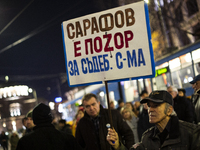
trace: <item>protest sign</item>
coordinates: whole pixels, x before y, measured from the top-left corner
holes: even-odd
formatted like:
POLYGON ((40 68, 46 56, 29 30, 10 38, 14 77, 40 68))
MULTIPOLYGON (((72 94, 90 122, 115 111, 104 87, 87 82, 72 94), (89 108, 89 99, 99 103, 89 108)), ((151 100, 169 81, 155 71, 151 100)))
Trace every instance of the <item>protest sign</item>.
POLYGON ((119 7, 100 12, 77 18, 62 22, 63 41, 66 61, 67 75, 69 86, 73 86, 100 83, 104 81, 113 81, 131 79, 155 77, 155 66, 154 62, 149 21, 147 4, 142 1, 139 2, 119 7))

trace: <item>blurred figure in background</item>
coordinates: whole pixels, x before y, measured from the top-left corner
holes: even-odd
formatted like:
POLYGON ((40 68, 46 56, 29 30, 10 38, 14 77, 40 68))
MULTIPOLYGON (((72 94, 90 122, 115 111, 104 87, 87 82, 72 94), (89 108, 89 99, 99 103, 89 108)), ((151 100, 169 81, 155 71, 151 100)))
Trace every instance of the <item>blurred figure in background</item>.
POLYGON ((187 98, 186 94, 186 90, 182 88, 180 89, 178 89, 178 94, 180 97, 184 97, 188 100, 191 101, 191 99, 189 98, 192 98, 188 96, 187 98))
POLYGON ((195 113, 195 119, 194 119, 196 124, 200 124, 200 74, 198 75, 193 79, 194 80, 189 83, 192 84, 192 88, 194 89, 194 94, 192 96, 191 100, 193 104, 195 113))
POLYGON ((17 150, 80 150, 82 149, 79 145, 74 137, 64 132, 61 132, 55 129, 54 125, 52 123, 52 116, 50 107, 42 103, 39 103, 33 110, 33 121, 36 126, 35 125, 34 130, 33 132, 22 137, 19 141, 17 146, 17 150))
MULTIPOLYGON (((141 140, 142 135, 145 131, 153 126, 154 125, 149 122, 148 108, 147 103, 144 103, 140 105, 139 113, 138 118, 139 118, 138 123, 138 132, 139 140, 141 140)), ((145 90, 143 90, 140 94, 140 96, 141 100, 147 97, 148 97, 148 92, 145 90)))
POLYGON ((24 117, 22 120, 22 126, 23 124, 22 131, 22 136, 24 136, 27 128, 27 122, 26 124, 27 117, 24 117))
POLYGON ((134 111, 134 107, 132 103, 133 102, 126 102, 125 105, 125 107, 129 108, 130 110, 134 111))
POLYGON ((121 108, 124 106, 124 102, 121 98, 119 101, 118 99, 118 107, 117 109, 120 113, 121 108))
POLYGON ((72 131, 69 124, 66 123, 66 120, 62 119, 60 119, 59 122, 59 130, 68 134, 71 134, 72 136, 72 131))
POLYGON ((140 103, 139 101, 135 101, 133 105, 133 111, 138 117, 139 113, 140 103))
POLYGON ((125 106, 121 108, 121 112, 120 113, 122 114, 123 118, 127 123, 131 129, 133 133, 134 137, 136 143, 139 142, 137 127, 138 118, 137 117, 131 109, 126 106, 125 106))
POLYGON ((84 107, 82 106, 80 106, 75 117, 74 122, 73 120, 72 131, 72 135, 75 137, 76 128, 79 121, 84 115, 84 107))
POLYGON ((111 109, 115 109, 115 106, 113 101, 110 101, 110 107, 111 109))
POLYGON ((176 87, 172 86, 169 86, 167 89, 167 90, 171 95, 173 99, 174 103, 174 109, 177 114, 178 118, 181 120, 189 122, 191 122, 191 124, 194 120, 194 109, 191 102, 186 99, 186 97, 181 97, 178 95, 178 91, 176 87))
POLYGON ((35 126, 33 122, 32 115, 32 110, 28 112, 26 116, 27 120, 26 118, 26 124, 25 122, 26 126, 26 129, 25 134, 29 134, 29 133, 33 132, 33 127, 35 126))
POLYGON ((1 146, 2 146, 4 150, 8 150, 8 136, 4 134, 6 133, 3 131, 2 131, 0 136, 0 140, 1 146))
POLYGON ((11 145, 11 150, 16 150, 17 145, 19 140, 19 136, 18 136, 17 132, 13 132, 9 140, 11 145))

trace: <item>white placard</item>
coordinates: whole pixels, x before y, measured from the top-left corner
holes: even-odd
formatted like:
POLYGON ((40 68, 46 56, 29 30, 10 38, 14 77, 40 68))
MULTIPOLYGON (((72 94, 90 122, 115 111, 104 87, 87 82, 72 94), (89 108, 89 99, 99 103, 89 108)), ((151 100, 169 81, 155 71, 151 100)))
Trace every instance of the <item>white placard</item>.
POLYGON ((146 78, 155 76, 155 67, 152 47, 147 4, 146 5, 143 1, 135 3, 100 12, 77 18, 62 22, 63 40, 66 62, 66 67, 69 86, 82 85, 97 83, 102 83, 102 81, 106 81, 121 80, 129 78, 146 78))

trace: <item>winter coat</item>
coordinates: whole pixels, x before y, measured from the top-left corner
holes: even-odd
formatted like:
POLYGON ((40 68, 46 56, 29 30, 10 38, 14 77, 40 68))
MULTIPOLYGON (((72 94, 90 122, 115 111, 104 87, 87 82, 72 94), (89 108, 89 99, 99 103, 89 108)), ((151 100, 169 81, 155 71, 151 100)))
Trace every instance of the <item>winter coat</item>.
POLYGON ((66 132, 67 134, 71 134, 72 136, 72 131, 69 124, 65 124, 65 126, 59 131, 66 132))
POLYGON ((4 134, 5 135, 1 134, 0 137, 0 143, 4 148, 4 146, 7 147, 8 145, 8 136, 4 134))
MULTIPOLYGON (((155 130, 156 130, 156 127, 155 126, 149 129, 143 134, 141 144, 140 142, 140 146, 137 147, 136 150, 199 150, 200 148, 200 136, 199 138, 200 129, 197 128, 197 125, 186 122, 179 120, 178 119, 176 116, 172 116, 174 117, 171 117, 171 121, 170 130, 165 140, 161 146, 160 141, 158 134, 155 130)), ((131 148, 131 150, 134 150, 134 148, 131 148)))
POLYGON ((80 150, 82 149, 73 136, 57 130, 55 128, 53 125, 48 123, 49 124, 41 124, 34 127, 34 131, 33 132, 22 137, 19 141, 16 150, 80 150))
POLYGON ((138 117, 139 118, 137 127, 138 129, 137 128, 139 140, 140 142, 142 135, 145 131, 155 125, 150 123, 149 124, 149 119, 148 110, 144 109, 142 105, 141 104, 140 109, 141 109, 139 114, 138 117))
POLYGON ((191 122, 191 124, 194 120, 194 109, 192 103, 184 97, 181 97, 177 95, 174 99, 174 109, 177 114, 177 115, 180 121, 181 120, 185 121, 187 122, 191 122))
POLYGON ((18 135, 14 136, 12 135, 10 138, 11 150, 16 150, 16 149, 19 139, 18 135))
POLYGON ((200 93, 199 95, 195 95, 193 94, 191 99, 194 107, 195 113, 195 120, 194 118, 195 122, 195 123, 199 124, 198 123, 200 124, 200 93))
MULTIPOLYGON (((79 144, 86 150, 110 150, 111 148, 110 144, 107 142, 106 138, 108 130, 106 126, 109 122, 108 111, 109 110, 105 109, 101 106, 100 107, 100 112, 99 131, 99 140, 95 133, 95 127, 89 115, 85 112, 85 113, 84 117, 80 120, 77 126, 76 133, 76 138, 79 144), (99 146, 100 144, 100 148, 99 146)), ((112 118, 113 122, 113 126, 115 130, 118 134, 121 142, 129 149, 134 143, 134 137, 132 131, 125 121, 123 121, 123 119, 121 115, 118 110, 111 110, 112 118)))

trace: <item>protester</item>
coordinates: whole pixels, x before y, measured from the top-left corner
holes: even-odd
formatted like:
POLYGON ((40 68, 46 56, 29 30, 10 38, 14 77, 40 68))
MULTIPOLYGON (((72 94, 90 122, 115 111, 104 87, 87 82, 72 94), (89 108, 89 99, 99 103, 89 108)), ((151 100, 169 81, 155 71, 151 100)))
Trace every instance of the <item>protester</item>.
POLYGON ((142 136, 142 135, 145 131, 155 125, 153 124, 152 124, 149 122, 148 109, 147 103, 143 103, 141 107, 141 110, 138 116, 139 120, 138 121, 138 126, 137 124, 138 130, 137 128, 139 140, 141 140, 142 136))
POLYGON ((142 140, 141 142, 134 145, 131 149, 132 150, 136 149, 137 150, 144 150, 148 149, 153 150, 166 150, 170 149, 177 150, 195 150, 200 149, 199 138, 199 129, 197 132, 197 125, 186 122, 179 120, 173 108, 173 99, 171 95, 166 91, 153 91, 148 97, 142 100, 141 99, 141 103, 147 103, 148 107, 149 119, 150 123, 154 123, 156 125, 155 126, 146 131, 143 135, 142 140))
POLYGON ((32 115, 32 110, 31 110, 27 113, 26 118, 26 129, 25 134, 29 134, 29 133, 33 132, 33 127, 35 126, 33 122, 32 115))
MULTIPOLYGON (((142 135, 145 131, 153 126, 154 125, 149 122, 148 109, 147 103, 144 103, 140 105, 138 119, 139 117, 137 128, 138 126, 137 132, 138 130, 138 135, 140 141, 142 136, 142 135)), ((147 97, 148 97, 149 94, 148 93, 146 90, 143 90, 140 94, 140 96, 141 100, 147 97)))
POLYGON ((194 120, 194 109, 191 102, 186 99, 186 97, 180 97, 178 94, 178 89, 173 86, 169 86, 167 89, 167 90, 172 96, 174 103, 174 109, 179 119, 184 121, 191 122, 191 124, 194 120))
POLYGON ((124 105, 124 101, 121 99, 119 99, 118 102, 118 107, 117 109, 119 112, 124 105))
POLYGON ((62 119, 60 119, 59 122, 59 130, 63 132, 66 132, 68 134, 72 134, 72 131, 69 124, 66 123, 66 120, 62 119))
POLYGON ((138 118, 137 117, 132 110, 133 109, 128 108, 130 107, 125 106, 121 108, 121 113, 123 117, 123 118, 127 123, 132 130, 133 134, 134 134, 134 138, 136 143, 139 142, 137 127, 138 118))
MULTIPOLYGON (((134 107, 132 103, 133 102, 126 102, 125 105, 125 107, 129 108, 130 110, 134 111, 134 107)), ((121 111, 120 110, 120 112, 121 112, 121 111)), ((135 115, 136 115, 136 114, 135 113, 135 115)))
POLYGON ((139 115, 140 103, 139 101, 135 101, 133 105, 133 112, 138 116, 139 115))
POLYGON ((195 113, 195 119, 194 119, 196 124, 200 124, 200 74, 196 76, 190 83, 192 84, 192 88, 194 89, 194 94, 192 96, 191 100, 193 104, 195 113))
POLYGON ((72 129, 72 135, 75 136, 76 128, 79 121, 84 115, 84 110, 83 106, 80 106, 78 110, 76 116, 75 114, 75 119, 73 120, 72 129))
POLYGON ((111 109, 115 109, 114 101, 110 101, 110 107, 111 109))
POLYGON ((91 94, 86 94, 82 99, 82 103, 84 107, 85 111, 84 117, 79 121, 76 132, 76 138, 79 144, 86 150, 108 150, 112 148, 110 147, 117 148, 121 148, 125 145, 128 150, 134 143, 134 137, 132 132, 130 128, 124 120, 118 110, 111 110, 113 125, 113 130, 109 131, 116 135, 120 134, 119 135, 119 139, 115 138, 114 143, 111 142, 112 137, 106 138, 106 136, 108 132, 108 126, 110 122, 109 117, 109 111, 101 106, 100 103, 97 98, 96 95, 89 93, 91 94))
POLYGON ((11 145, 11 150, 16 150, 17 145, 19 140, 19 136, 18 136, 17 132, 13 132, 9 140, 11 145))
POLYGON ((39 103, 33 110, 33 111, 32 115, 34 124, 36 125, 33 132, 22 137, 19 141, 17 146, 17 150, 80 150, 82 149, 73 136, 68 134, 64 132, 61 132, 55 129, 54 125, 50 122, 52 122, 52 117, 50 107, 42 103, 39 103))
POLYGON ((0 136, 0 140, 1 146, 2 146, 4 150, 8 150, 8 136, 4 133, 6 132, 2 131, 0 136))
POLYGON ((22 120, 22 126, 23 124, 22 131, 22 136, 24 136, 26 132, 27 126, 27 117, 24 117, 22 120))
POLYGON ((191 96, 186 96, 186 90, 182 88, 181 88, 179 89, 178 90, 178 94, 180 97, 184 97, 188 100, 191 101, 191 96))

